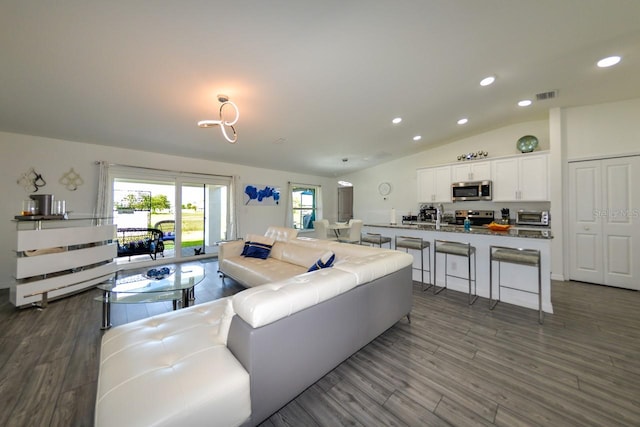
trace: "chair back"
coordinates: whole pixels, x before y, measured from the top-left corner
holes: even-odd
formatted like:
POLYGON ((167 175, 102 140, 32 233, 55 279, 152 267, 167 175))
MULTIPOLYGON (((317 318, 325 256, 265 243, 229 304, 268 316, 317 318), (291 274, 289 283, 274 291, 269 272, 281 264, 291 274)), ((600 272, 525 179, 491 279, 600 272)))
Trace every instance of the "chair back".
POLYGON ((315 230, 315 236, 317 239, 321 239, 326 240, 328 237, 327 233, 328 231, 329 221, 325 219, 321 219, 323 220, 319 220, 313 221, 313 225, 315 230))
POLYGON ((175 241, 175 220, 164 220, 157 222, 154 226, 154 228, 160 230, 162 234, 163 241, 175 241))
POLYGON ((350 229, 349 227, 348 240, 351 242, 360 242, 362 226, 363 226, 363 221, 361 220, 356 219, 352 219, 349 221, 350 229))

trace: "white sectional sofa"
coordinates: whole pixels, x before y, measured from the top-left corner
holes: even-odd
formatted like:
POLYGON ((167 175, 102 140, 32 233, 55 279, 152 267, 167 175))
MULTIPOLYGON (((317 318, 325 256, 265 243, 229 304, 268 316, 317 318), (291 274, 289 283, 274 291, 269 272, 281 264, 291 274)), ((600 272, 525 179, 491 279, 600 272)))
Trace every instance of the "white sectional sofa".
POLYGON ((204 426, 256 426, 351 355, 405 316, 409 316, 412 301, 411 256, 397 251, 311 239, 293 238, 295 231, 271 227, 266 235, 276 236, 269 259, 259 260, 240 256, 245 242, 228 242, 221 247, 219 265, 221 272, 251 287, 233 296, 113 328, 103 335, 96 405, 96 426, 171 426, 175 425, 204 426), (334 266, 307 273, 309 260, 329 251, 335 254, 334 266))

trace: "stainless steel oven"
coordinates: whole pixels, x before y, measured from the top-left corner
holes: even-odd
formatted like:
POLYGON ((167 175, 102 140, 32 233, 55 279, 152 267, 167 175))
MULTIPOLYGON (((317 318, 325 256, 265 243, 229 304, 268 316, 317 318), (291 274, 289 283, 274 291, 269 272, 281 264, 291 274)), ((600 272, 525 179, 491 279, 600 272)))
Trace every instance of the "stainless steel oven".
POLYGON ((520 210, 516 212, 516 225, 521 225, 549 226, 550 218, 549 212, 547 211, 520 210))
POLYGON ((455 201, 492 200, 492 181, 475 181, 473 182, 457 182, 452 184, 452 200, 455 201))

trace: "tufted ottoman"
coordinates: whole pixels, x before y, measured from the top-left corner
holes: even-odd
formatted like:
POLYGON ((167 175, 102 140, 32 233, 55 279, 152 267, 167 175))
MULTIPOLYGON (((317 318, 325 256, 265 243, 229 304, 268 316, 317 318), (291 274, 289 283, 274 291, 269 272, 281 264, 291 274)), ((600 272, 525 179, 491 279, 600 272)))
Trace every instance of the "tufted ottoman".
POLYGON ((170 312, 113 328, 103 334, 96 402, 95 426, 168 426, 172 425, 195 426, 229 426, 242 424, 251 414, 249 374, 226 347, 228 329, 234 313, 229 297, 174 312, 170 312))

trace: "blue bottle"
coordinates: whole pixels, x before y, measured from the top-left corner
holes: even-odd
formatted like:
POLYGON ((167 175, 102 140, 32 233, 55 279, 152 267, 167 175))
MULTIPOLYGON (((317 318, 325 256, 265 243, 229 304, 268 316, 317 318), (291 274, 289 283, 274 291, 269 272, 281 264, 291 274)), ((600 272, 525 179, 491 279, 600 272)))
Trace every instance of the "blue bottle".
POLYGON ((464 230, 467 231, 471 231, 471 223, 468 217, 464 219, 464 230))

